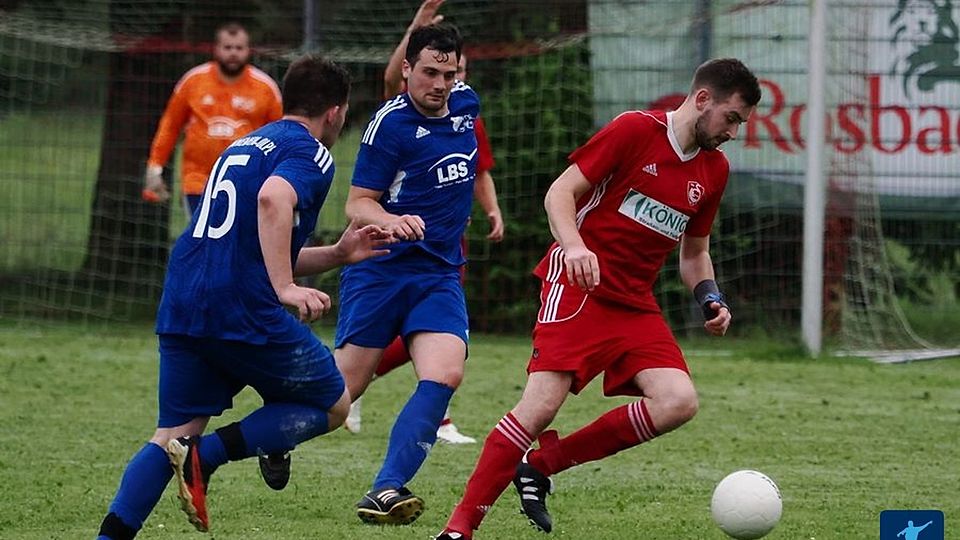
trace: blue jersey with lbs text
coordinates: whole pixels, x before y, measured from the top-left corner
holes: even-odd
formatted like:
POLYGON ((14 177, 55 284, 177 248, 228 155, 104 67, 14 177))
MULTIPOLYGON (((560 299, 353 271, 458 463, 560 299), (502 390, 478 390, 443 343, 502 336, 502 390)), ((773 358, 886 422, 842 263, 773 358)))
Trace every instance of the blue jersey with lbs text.
POLYGON ((177 241, 171 253, 156 325, 157 333, 219 338, 257 344, 295 342, 311 331, 282 306, 269 280, 264 262, 258 234, 258 194, 266 179, 272 176, 283 177, 296 191, 297 197, 291 241, 291 261, 295 264, 299 251, 313 231, 334 176, 333 159, 327 148, 310 134, 302 123, 280 119, 232 143, 217 160, 206 185, 202 201, 190 224, 177 241))
POLYGON ((417 111, 407 93, 399 95, 383 104, 373 116, 363 134, 352 181, 353 186, 384 192, 379 201, 387 212, 397 215, 419 215, 425 223, 425 239, 417 242, 402 242, 391 247, 391 255, 366 261, 358 264, 380 264, 398 256, 415 250, 450 266, 458 266, 464 263, 460 240, 470 216, 477 161, 477 143, 473 124, 479 113, 479 97, 468 85, 458 81, 451 91, 448 102, 449 113, 442 117, 427 117, 417 111))

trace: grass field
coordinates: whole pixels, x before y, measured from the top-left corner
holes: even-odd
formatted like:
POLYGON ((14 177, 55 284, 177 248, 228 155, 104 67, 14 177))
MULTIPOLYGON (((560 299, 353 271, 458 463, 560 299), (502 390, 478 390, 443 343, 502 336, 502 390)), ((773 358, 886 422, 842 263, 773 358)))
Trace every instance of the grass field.
MULTIPOLYGON (((883 509, 941 509, 947 517, 947 538, 959 539, 960 486, 960 361, 950 360, 883 367, 856 360, 804 360, 788 345, 723 341, 726 354, 710 354, 717 341, 689 342, 690 364, 701 393, 701 412, 691 424, 674 433, 601 462, 586 464, 556 476, 558 491, 550 501, 557 527, 551 537, 575 539, 724 539, 710 520, 709 503, 713 485, 727 473, 740 468, 757 468, 778 481, 784 496, 784 517, 769 539, 863 540, 878 538, 878 514, 883 509)), ((66 326, 0 326, 0 465, 6 496, 0 508, 0 539, 92 539, 127 461, 151 434, 156 412, 156 343, 149 326, 127 326, 91 334, 66 326)), ((373 384, 364 405, 364 432, 355 436, 341 430, 307 443, 294 453, 294 477, 285 492, 273 492, 261 484, 254 461, 228 465, 215 475, 210 492, 212 539, 425 539, 438 531, 458 498, 480 447, 438 445, 411 487, 427 501, 427 513, 410 528, 373 528, 361 525, 353 513, 353 504, 367 488, 380 462, 391 421, 412 388, 413 376, 407 369, 373 384)), ((453 402, 454 416, 464 432, 480 436, 519 398, 529 346, 526 338, 475 337, 466 382, 453 402)), ((546 539, 518 516, 516 495, 509 490, 490 513, 477 539, 546 539)), ((169 488, 138 539, 199 538, 179 512, 173 488, 169 488)), ((554 425, 564 435, 623 400, 601 400, 597 384, 568 402, 554 425)), ((235 410, 210 424, 215 428, 256 407, 257 397, 247 390, 238 397, 235 410)))

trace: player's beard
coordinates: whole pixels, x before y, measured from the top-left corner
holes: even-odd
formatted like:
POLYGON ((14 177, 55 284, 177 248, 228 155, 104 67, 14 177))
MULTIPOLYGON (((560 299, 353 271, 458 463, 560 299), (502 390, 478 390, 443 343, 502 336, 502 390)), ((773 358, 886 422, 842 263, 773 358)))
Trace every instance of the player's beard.
POLYGON ((707 150, 714 150, 729 139, 723 134, 714 137, 710 137, 706 129, 713 111, 704 111, 698 118, 695 124, 695 140, 699 148, 707 150))
POLYGON ((419 105, 421 109, 435 113, 442 110, 447 104, 447 100, 445 96, 439 95, 435 97, 440 97, 439 101, 435 100, 428 101, 427 99, 428 95, 424 95, 423 100, 417 100, 417 105, 419 105))
POLYGON ((230 63, 225 62, 221 60, 217 60, 218 65, 221 72, 225 77, 235 77, 241 74, 247 65, 247 61, 241 61, 230 63))

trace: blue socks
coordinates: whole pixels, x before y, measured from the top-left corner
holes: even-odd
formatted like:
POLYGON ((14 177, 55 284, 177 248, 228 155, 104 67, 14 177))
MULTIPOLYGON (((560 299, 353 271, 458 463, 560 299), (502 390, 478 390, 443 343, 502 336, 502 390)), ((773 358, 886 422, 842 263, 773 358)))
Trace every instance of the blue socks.
MULTIPOLYGON (((129 462, 123 476, 117 493, 109 508, 109 513, 115 515, 126 527, 138 532, 147 517, 158 502, 173 474, 168 457, 165 451, 153 443, 147 443, 129 462)), ((107 519, 104 524, 109 527, 111 520, 107 519)), ((102 529, 101 534, 111 532, 102 529)))
POLYGON ((271 403, 259 408, 239 422, 219 429, 203 437, 200 444, 200 456, 205 472, 209 473, 229 461, 234 461, 258 455, 258 450, 266 454, 281 454, 291 450, 298 444, 327 432, 328 428, 328 420, 327 411, 314 407, 290 403, 271 403))
POLYGON ((435 381, 424 380, 419 382, 418 386, 397 418, 392 429, 385 459, 382 467, 374 482, 373 489, 398 488, 404 486, 411 480, 423 463, 436 440, 436 432, 443 418, 445 411, 455 390, 435 381))

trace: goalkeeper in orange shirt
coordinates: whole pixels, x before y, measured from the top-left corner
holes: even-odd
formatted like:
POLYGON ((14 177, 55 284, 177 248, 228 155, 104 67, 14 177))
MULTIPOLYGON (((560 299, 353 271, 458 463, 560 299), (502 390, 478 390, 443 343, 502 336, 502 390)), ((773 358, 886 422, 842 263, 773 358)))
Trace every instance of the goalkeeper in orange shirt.
POLYGON ((184 132, 181 179, 185 207, 191 215, 201 199, 208 176, 217 158, 231 142, 282 116, 281 96, 278 86, 270 76, 250 64, 251 51, 248 32, 239 23, 227 23, 216 29, 213 59, 186 72, 176 85, 157 128, 147 163, 143 194, 144 199, 153 202, 166 202, 170 197, 170 192, 162 176, 163 171, 180 136, 184 132))

